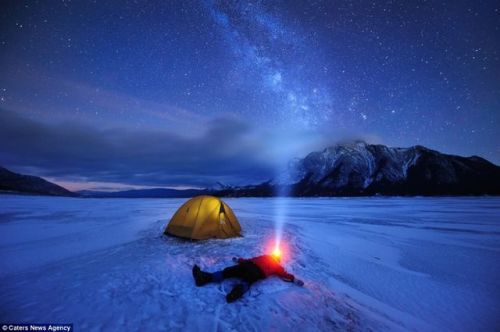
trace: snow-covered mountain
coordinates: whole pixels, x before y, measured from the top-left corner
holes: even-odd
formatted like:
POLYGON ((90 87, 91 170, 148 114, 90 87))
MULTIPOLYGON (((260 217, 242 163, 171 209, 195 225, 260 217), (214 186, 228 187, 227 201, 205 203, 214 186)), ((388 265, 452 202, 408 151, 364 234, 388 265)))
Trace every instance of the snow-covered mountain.
MULTIPOLYGON (((500 168, 486 160, 477 156, 465 157, 444 154, 421 146, 406 148, 392 148, 382 145, 373 145, 360 141, 335 145, 318 152, 309 153, 305 158, 292 160, 289 167, 289 183, 285 185, 288 190, 280 190, 294 196, 338 196, 374 195, 378 194, 387 195, 467 195, 500 194, 500 168)), ((277 192, 279 185, 269 181, 260 185, 240 188, 236 190, 228 191, 226 195, 245 196, 269 196, 277 192)))
POLYGON ((327 148, 320 152, 312 152, 303 159, 295 160, 291 167, 295 180, 294 193, 301 196, 343 194, 401 194, 405 195, 476 194, 500 194, 500 168, 484 159, 475 156, 471 157, 463 157, 444 154, 421 146, 416 146, 408 148, 392 148, 382 145, 371 145, 360 141, 342 144, 327 148))
POLYGON ((18 193, 58 196, 76 196, 74 193, 60 186, 36 176, 24 175, 12 172, 0 166, 0 191, 4 191, 18 193))

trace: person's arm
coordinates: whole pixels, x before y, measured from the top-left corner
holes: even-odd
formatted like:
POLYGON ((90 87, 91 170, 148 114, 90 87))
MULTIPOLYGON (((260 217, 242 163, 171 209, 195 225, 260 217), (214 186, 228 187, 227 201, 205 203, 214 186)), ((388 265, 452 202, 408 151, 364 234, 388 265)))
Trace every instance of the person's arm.
POLYGON ((289 273, 284 270, 283 270, 278 273, 277 273, 279 277, 283 280, 287 282, 293 282, 295 280, 295 276, 294 275, 289 273))
POLYGON ((301 287, 305 284, 304 283, 302 280, 297 279, 294 275, 287 272, 286 270, 282 269, 281 271, 276 274, 283 280, 287 282, 292 282, 301 287))
POLYGON ((232 258, 233 262, 237 263, 241 263, 247 260, 248 259, 246 259, 239 257, 234 257, 232 258))

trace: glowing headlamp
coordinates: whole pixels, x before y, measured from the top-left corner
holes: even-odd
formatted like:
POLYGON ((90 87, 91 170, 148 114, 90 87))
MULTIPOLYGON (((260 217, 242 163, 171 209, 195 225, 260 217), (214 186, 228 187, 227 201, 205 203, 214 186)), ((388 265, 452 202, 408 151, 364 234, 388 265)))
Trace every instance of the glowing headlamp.
POLYGON ((272 255, 273 256, 276 258, 281 258, 282 253, 279 247, 277 247, 273 250, 272 255))

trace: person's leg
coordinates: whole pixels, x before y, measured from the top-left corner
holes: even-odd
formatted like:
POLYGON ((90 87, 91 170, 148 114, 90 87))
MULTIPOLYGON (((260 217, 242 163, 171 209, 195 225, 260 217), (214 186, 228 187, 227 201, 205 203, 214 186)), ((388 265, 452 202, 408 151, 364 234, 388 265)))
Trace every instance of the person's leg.
POLYGON ((224 269, 224 270, 211 273, 203 271, 196 265, 193 268, 193 276, 195 280, 197 286, 202 286, 211 282, 221 282, 225 279, 230 278, 239 278, 244 279, 245 269, 238 265, 231 266, 224 269))
POLYGON ((238 278, 247 281, 248 283, 252 283, 264 277, 262 273, 258 267, 254 264, 250 262, 244 262, 239 264, 227 267, 221 271, 211 273, 211 276, 214 282, 219 282, 225 279, 232 278, 238 278))
POLYGON ((211 282, 216 282, 221 280, 217 280, 218 275, 214 277, 214 275, 215 274, 202 271, 201 270, 198 265, 194 265, 192 271, 193 276, 195 280, 195 284, 199 287, 207 284, 211 282))
POLYGON ((242 280, 242 282, 234 286, 230 293, 227 294, 226 299, 228 303, 233 302, 242 297, 249 289, 252 284, 256 281, 265 278, 265 276, 262 272, 254 263, 250 262, 244 262, 238 265, 238 269, 233 272, 242 280))
POLYGON ((231 291, 225 296, 228 303, 233 302, 242 297, 244 293, 248 291, 251 284, 256 281, 265 277, 260 269, 256 265, 251 262, 244 262, 237 265, 228 267, 223 270, 212 273, 201 271, 197 264, 193 268, 193 274, 197 286, 202 286, 211 282, 220 282, 228 278, 237 278, 241 279, 241 282, 235 285, 231 291))
POLYGON ((240 283, 235 285, 231 291, 226 295, 226 302, 231 303, 242 297, 245 292, 247 292, 251 284, 245 281, 243 281, 240 283))

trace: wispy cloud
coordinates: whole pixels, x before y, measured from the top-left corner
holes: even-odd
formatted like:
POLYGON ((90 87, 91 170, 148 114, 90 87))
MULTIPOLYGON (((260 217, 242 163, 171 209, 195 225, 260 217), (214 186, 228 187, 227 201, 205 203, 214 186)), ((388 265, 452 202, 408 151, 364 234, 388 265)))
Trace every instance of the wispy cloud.
POLYGON ((188 137, 174 133, 157 130, 100 129, 80 124, 48 124, 28 119, 14 112, 0 111, 0 139, 3 143, 0 152, 0 159, 4 165, 20 171, 25 170, 41 175, 68 182, 107 182, 146 186, 176 186, 201 187, 214 185, 218 181, 226 183, 238 184, 262 181, 271 177, 271 166, 262 159, 263 141, 254 140, 250 126, 232 119, 213 119, 207 126, 205 132, 197 137, 188 137))

